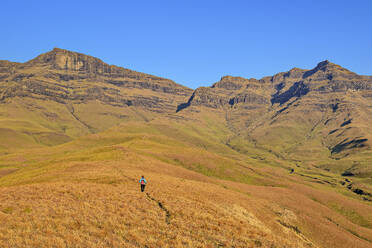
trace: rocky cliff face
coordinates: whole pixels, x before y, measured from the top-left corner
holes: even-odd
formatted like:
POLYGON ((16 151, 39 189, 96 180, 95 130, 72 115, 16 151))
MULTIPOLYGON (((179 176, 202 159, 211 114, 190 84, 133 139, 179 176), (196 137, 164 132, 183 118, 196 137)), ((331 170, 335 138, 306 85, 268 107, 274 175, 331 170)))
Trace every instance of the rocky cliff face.
POLYGON ((15 69, 20 64, 2 60, 0 60, 0 81, 6 79, 10 74, 14 73, 15 69))
POLYGON ((209 88, 200 88, 195 90, 189 105, 202 105, 216 108, 220 106, 229 106, 241 103, 251 104, 249 103, 274 104, 278 103, 281 105, 289 101, 293 98, 298 98, 314 91, 321 93, 328 93, 354 91, 368 91, 372 90, 372 82, 370 76, 361 76, 328 61, 322 61, 313 70, 306 70, 295 68, 287 72, 279 73, 271 77, 266 77, 259 80, 228 76, 222 77, 220 81, 214 84, 209 88))
POLYGON ((0 93, 0 100, 4 101, 5 99, 18 96, 23 97, 47 98, 56 102, 65 103, 68 101, 82 101, 97 100, 117 106, 141 106, 159 111, 163 109, 175 109, 178 102, 182 101, 184 97, 191 95, 191 89, 177 84, 170 80, 146 74, 115 66, 109 65, 98 59, 87 55, 56 48, 51 51, 41 55, 23 64, 19 64, 8 62, 0 62, 0 85, 4 89, 0 93), (148 90, 137 95, 130 92, 136 89, 148 90), (161 96, 150 92, 158 92, 162 94, 161 96))
POLYGON ((372 81, 370 76, 361 76, 329 61, 322 61, 312 70, 306 70, 297 68, 257 80, 238 77, 226 76, 210 87, 202 87, 195 90, 187 102, 179 105, 178 111, 196 110, 200 108, 212 108, 224 115, 229 126, 239 137, 243 136, 256 146, 273 151, 277 151, 278 156, 292 157, 301 160, 305 158, 299 154, 307 156, 314 156, 316 161, 321 155, 325 159, 330 158, 336 160, 358 154, 362 151, 366 154, 370 154, 372 145, 371 138, 372 130, 368 123, 372 122, 371 98, 372 94, 372 81), (316 150, 315 154, 309 154, 310 150, 316 150))

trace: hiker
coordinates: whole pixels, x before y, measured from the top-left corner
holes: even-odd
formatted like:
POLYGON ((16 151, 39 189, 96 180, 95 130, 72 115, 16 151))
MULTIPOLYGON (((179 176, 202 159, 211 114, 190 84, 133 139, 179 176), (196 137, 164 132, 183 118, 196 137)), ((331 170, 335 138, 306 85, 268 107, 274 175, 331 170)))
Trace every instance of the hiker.
POLYGON ((294 173, 294 169, 292 168, 291 167, 290 174, 294 173))
POLYGON ((147 183, 146 179, 145 179, 143 175, 140 180, 139 181, 139 182, 141 186, 141 192, 144 192, 145 188, 145 187, 147 183))

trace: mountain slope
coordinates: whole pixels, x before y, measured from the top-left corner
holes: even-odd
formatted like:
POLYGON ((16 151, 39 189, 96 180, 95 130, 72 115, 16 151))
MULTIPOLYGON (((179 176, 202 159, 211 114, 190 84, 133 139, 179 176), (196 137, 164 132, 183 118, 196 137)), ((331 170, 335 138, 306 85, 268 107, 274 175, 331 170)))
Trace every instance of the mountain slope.
POLYGON ((210 87, 197 88, 187 102, 179 105, 178 111, 196 111, 202 107, 214 109, 224 116, 231 130, 235 133, 230 142, 239 150, 247 150, 247 145, 270 151, 285 159, 302 162, 307 166, 315 166, 341 173, 346 171, 361 176, 368 177, 372 176, 372 170, 368 163, 372 158, 371 154, 372 130, 369 124, 372 120, 372 79, 367 76, 361 76, 328 61, 323 61, 311 70, 306 70, 295 68, 287 72, 277 74, 271 77, 266 77, 260 80, 226 76, 210 87))
POLYGON ((256 156, 259 151, 268 152, 279 159, 289 161, 298 161, 298 166, 311 167, 318 167, 338 173, 351 174, 366 178, 371 177, 371 167, 367 165, 371 158, 371 118, 372 79, 368 76, 361 76, 328 61, 323 61, 310 71, 297 68, 258 80, 227 76, 210 87, 202 87, 193 91, 170 80, 109 65, 94 57, 56 48, 25 63, 16 63, 0 60, 0 132, 6 142, 0 145, 0 152, 9 153, 20 148, 40 147, 64 143, 82 135, 99 132, 123 122, 138 120, 148 121, 159 116, 173 115, 176 111, 184 119, 195 115, 194 122, 198 122, 209 109, 217 113, 213 118, 217 118, 229 131, 222 142, 240 151, 256 156))
POLYGON ((62 143, 85 134, 104 130, 125 120, 136 119, 149 119, 159 114, 166 114, 175 111, 177 105, 183 101, 190 94, 191 90, 170 80, 106 64, 99 59, 82 54, 56 48, 25 63, 0 62, 0 130, 4 136, 18 136, 15 143, 10 142, 1 146, 0 150, 7 151, 15 148, 42 145, 53 145, 62 143))

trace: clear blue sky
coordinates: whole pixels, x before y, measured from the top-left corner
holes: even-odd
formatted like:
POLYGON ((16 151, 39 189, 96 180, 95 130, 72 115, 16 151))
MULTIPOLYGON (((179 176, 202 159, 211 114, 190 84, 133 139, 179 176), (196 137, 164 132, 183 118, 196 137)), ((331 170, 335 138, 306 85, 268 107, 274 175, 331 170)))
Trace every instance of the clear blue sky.
POLYGON ((366 0, 352 1, 348 0, 290 1, 283 0, 229 1, 211 0, 195 0, 107 1, 71 1, 1 0, 0 7, 1 37, 0 42, 0 59, 23 62, 56 47, 80 52, 100 58, 108 63, 172 79, 178 83, 194 88, 201 86, 208 86, 217 81, 224 75, 229 75, 259 78, 296 67, 305 68, 313 68, 318 62, 327 59, 360 74, 372 75, 372 1, 366 0))

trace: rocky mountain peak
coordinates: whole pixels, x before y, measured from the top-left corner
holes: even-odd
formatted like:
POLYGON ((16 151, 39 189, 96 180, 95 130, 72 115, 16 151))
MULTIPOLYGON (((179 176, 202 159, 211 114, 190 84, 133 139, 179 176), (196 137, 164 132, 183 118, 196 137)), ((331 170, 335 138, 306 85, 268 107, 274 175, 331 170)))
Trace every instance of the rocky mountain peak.
POLYGON ((20 63, 12 62, 5 60, 0 60, 0 81, 6 78, 12 73, 14 72, 14 71, 20 63))
POLYGON ((306 71, 303 76, 304 79, 313 75, 317 75, 317 77, 323 77, 321 76, 327 75, 329 78, 329 75, 348 75, 353 74, 351 75, 356 75, 356 74, 344 68, 339 65, 329 62, 331 61, 326 60, 317 64, 317 66, 311 70, 306 71))
POLYGON ((332 64, 329 60, 326 60, 319 62, 316 67, 320 67, 318 68, 322 67, 332 64))
POLYGON ((184 97, 192 95, 192 90, 184 86, 177 84, 171 80, 104 63, 103 61, 97 58, 87 55, 58 48, 54 49, 35 58, 25 63, 14 63, 6 61, 0 61, 0 103, 5 100, 16 97, 28 98, 32 100, 36 99, 49 100, 61 104, 86 103, 93 100, 115 107, 125 107, 132 106, 144 108, 156 112, 170 112, 174 110, 179 103, 183 102, 184 97))
POLYGON ((344 68, 339 65, 329 62, 331 61, 325 60, 323 61, 318 63, 314 70, 319 71, 329 71, 344 70, 348 71, 348 70, 344 68))
POLYGON ((236 90, 241 89, 241 88, 246 86, 251 82, 258 82, 258 80, 252 78, 250 79, 245 78, 241 77, 237 77, 228 75, 227 76, 223 76, 219 82, 214 83, 211 87, 212 88, 222 88, 228 90, 236 90))
MULTIPOLYGON (((59 77, 63 80, 84 79, 96 80, 97 77, 103 77, 100 79, 110 84, 114 84, 120 86, 126 85, 127 86, 143 88, 151 88, 154 90, 172 92, 173 90, 185 92, 185 94, 191 93, 191 90, 184 86, 177 84, 171 80, 143 73, 120 67, 114 65, 110 65, 95 57, 76 52, 58 48, 54 48, 54 49, 39 56, 23 64, 23 66, 32 68, 40 71, 40 66, 42 69, 42 74, 48 74, 47 70, 44 70, 44 68, 50 69, 58 72, 59 77), (136 87, 132 85, 136 83, 136 87)), ((54 76, 47 75, 48 79, 49 78, 54 76)))
POLYGON ((90 73, 94 73, 98 74, 105 73, 110 73, 113 68, 99 59, 91 56, 58 48, 54 48, 53 50, 46 53, 40 55, 34 59, 30 60, 25 64, 33 66, 38 65, 45 66, 49 66, 55 69, 61 70, 82 71, 90 73))

